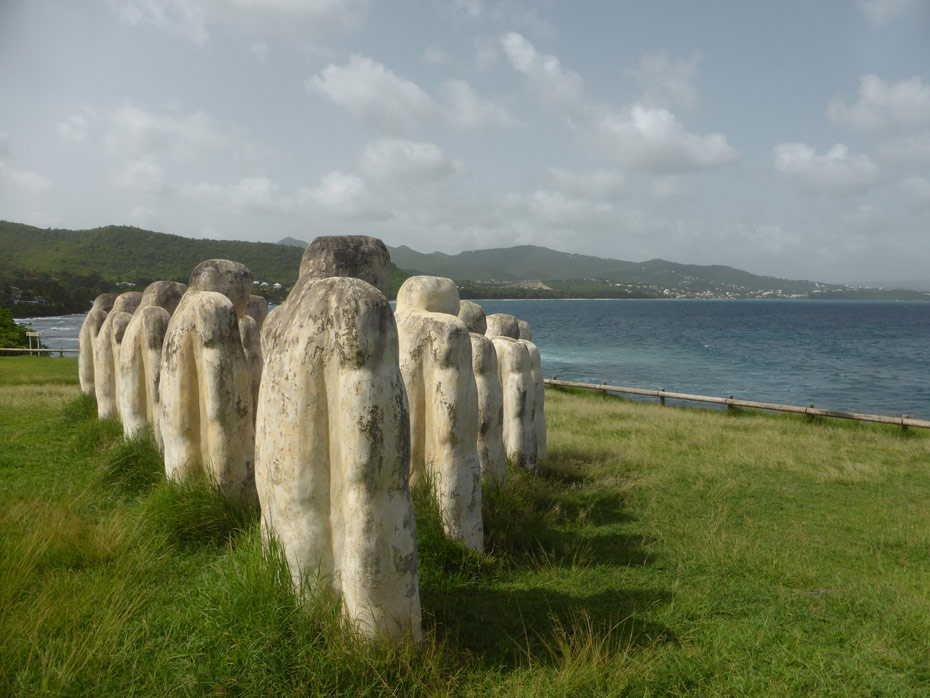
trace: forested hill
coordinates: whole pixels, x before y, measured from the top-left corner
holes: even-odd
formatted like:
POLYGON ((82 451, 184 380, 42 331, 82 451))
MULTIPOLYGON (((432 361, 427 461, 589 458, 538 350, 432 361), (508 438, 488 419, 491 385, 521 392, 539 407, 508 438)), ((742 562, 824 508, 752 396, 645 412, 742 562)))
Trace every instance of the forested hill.
POLYGON ((17 269, 35 272, 83 274, 97 273, 108 280, 161 279, 187 282, 194 267, 205 259, 220 258, 235 260, 249 266, 255 280, 292 285, 297 279, 302 249, 281 244, 219 240, 194 239, 124 226, 110 226, 86 230, 48 230, 0 220, 0 271, 17 269))
POLYGON ((659 259, 642 262, 631 262, 585 255, 565 253, 538 246, 524 246, 463 252, 455 255, 437 253, 425 254, 402 246, 390 249, 392 260, 401 268, 450 277, 459 280, 558 280, 597 279, 607 281, 675 288, 687 286, 709 288, 728 286, 749 288, 765 291, 780 289, 794 293, 807 293, 827 286, 809 281, 793 281, 774 277, 760 276, 727 266, 716 265, 708 266, 680 264, 659 259))

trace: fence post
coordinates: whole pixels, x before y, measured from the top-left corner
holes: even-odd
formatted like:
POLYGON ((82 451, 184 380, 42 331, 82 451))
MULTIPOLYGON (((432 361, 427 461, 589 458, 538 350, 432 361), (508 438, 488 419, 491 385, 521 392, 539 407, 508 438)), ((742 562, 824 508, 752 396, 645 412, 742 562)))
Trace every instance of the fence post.
POLYGON ((665 398, 664 394, 661 394, 665 391, 664 387, 659 389, 659 393, 660 393, 659 397, 661 406, 665 406, 666 405, 665 398))
POLYGON ((735 409, 733 405, 729 403, 734 399, 734 395, 728 395, 727 400, 727 411, 735 409))

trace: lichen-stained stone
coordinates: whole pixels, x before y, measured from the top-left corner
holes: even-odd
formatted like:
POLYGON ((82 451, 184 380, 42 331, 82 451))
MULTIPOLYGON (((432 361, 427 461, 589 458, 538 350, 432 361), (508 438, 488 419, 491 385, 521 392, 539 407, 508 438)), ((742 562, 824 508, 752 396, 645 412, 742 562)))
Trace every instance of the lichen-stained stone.
POLYGON ((252 398, 248 364, 239 329, 239 322, 246 308, 252 281, 248 267, 225 260, 207 260, 192 271, 191 281, 168 325, 162 351, 159 385, 159 426, 163 442, 166 473, 171 480, 186 481, 200 472, 205 472, 228 498, 251 501, 255 498, 254 468, 254 438, 252 398))
POLYGON ((94 341, 93 359, 94 363, 94 391, 97 399, 98 415, 99 419, 119 418, 119 405, 118 396, 120 391, 118 365, 119 350, 126 329, 143 295, 139 292, 127 292, 117 296, 110 311, 104 320, 94 341))
POLYGON ((477 450, 478 414, 478 392, 472 362, 471 341, 468 330, 458 316, 459 302, 457 289, 451 279, 428 276, 416 276, 407 279, 398 291, 395 315, 398 330, 401 368, 410 406, 411 452, 411 484, 425 478, 431 483, 435 492, 446 535, 474 550, 483 550, 483 529, 481 507, 481 473, 477 450))
POLYGON ((527 347, 530 356, 531 372, 535 389, 535 427, 537 447, 537 456, 539 462, 548 459, 547 440, 547 427, 545 413, 545 386, 540 354, 537 346, 528 340, 521 340, 527 347))
POLYGON ((256 295, 251 295, 248 302, 246 310, 246 314, 254 319, 258 330, 260 331, 268 314, 268 302, 266 298, 256 295))
POLYGON ((497 484, 503 484, 506 477, 506 459, 503 441, 503 396, 496 352, 492 340, 483 335, 472 332, 470 336, 472 351, 472 365, 477 387, 478 417, 477 447, 482 481, 497 484))
POLYGON ((504 335, 491 338, 497 355, 503 399, 503 439, 506 455, 515 465, 535 473, 538 469, 537 434, 535 421, 536 391, 532 373, 531 355, 525 342, 504 335))
POLYGON ((158 397, 161 351, 170 316, 175 310, 187 287, 182 283, 163 281, 155 281, 144 290, 138 306, 126 328, 120 348, 117 366, 119 387, 118 402, 125 438, 130 439, 140 434, 150 424, 157 442, 161 444, 160 431, 158 421, 158 397))
POLYGON ((519 332, 519 339, 528 341, 532 342, 532 332, 529 323, 526 321, 521 319, 517 319, 518 326, 519 332))
POLYGON ((256 483, 262 511, 262 532, 266 542, 273 538, 282 546, 295 586, 307 575, 321 575, 342 598, 345 615, 367 636, 420 640, 421 625, 415 521, 408 480, 410 441, 408 406, 398 362, 397 328, 387 299, 368 281, 383 278, 388 253, 380 241, 356 236, 318 239, 309 245, 324 260, 342 259, 346 264, 322 264, 317 257, 305 255, 298 281, 285 302, 269 314, 262 331, 264 366, 258 403, 256 429, 256 483), (366 279, 344 278, 348 272, 365 274, 366 279))
POLYGON ((487 329, 487 325, 485 313, 481 306, 471 301, 465 300, 460 300, 460 304, 458 316, 465 324, 469 332, 484 335, 487 329))
POLYGON ((110 311, 116 298, 115 294, 100 294, 94 301, 92 308, 85 317, 79 335, 79 382, 81 391, 85 394, 95 395, 94 380, 94 342, 107 315, 110 311))
POLYGON ((239 321, 239 330, 248 368, 253 408, 253 424, 255 420, 255 409, 258 403, 258 396, 263 369, 263 365, 261 345, 261 332, 255 319, 247 313, 239 321))
POLYGON ((494 314, 486 316, 486 335, 491 338, 501 336, 516 339, 520 339, 520 333, 518 321, 514 316, 507 314, 494 314))
POLYGON ((381 240, 373 237, 343 235, 345 236, 323 236, 315 238, 304 251, 301 263, 300 278, 317 278, 346 277, 362 279, 385 294, 390 286, 391 266, 389 251, 381 240))

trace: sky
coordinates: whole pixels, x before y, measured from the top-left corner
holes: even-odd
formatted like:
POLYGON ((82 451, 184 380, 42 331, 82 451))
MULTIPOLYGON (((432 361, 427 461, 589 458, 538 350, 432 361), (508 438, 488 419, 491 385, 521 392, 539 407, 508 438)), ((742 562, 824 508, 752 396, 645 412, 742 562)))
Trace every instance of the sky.
POLYGON ((841 283, 930 282, 930 0, 678 0, 575 2, 535 0, 0 0, 0 219, 71 230, 117 224, 194 237, 274 242, 288 236, 308 241, 320 234, 368 234, 393 245, 446 253, 525 244, 634 261, 658 258, 693 264, 727 264, 759 274, 841 283))

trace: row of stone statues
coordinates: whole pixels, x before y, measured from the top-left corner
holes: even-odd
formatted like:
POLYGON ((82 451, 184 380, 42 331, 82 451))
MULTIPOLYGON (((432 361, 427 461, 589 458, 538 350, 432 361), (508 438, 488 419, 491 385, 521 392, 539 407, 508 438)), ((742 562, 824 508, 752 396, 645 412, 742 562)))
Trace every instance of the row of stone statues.
POLYGON ((180 482, 204 472, 228 498, 259 501, 263 539, 279 541, 296 586, 308 575, 317 575, 342 596, 344 611, 365 634, 419 638, 420 616, 415 525, 410 487, 422 481, 434 491, 446 535, 474 550, 482 550, 481 483, 504 483, 507 459, 533 472, 547 453, 541 361, 527 324, 508 315, 485 315, 479 305, 461 300, 451 279, 413 276, 400 287, 394 313, 384 295, 390 279, 390 258, 382 241, 364 236, 317 237, 304 251, 298 281, 283 304, 269 314, 264 299, 250 295, 253 280, 246 266, 225 260, 209 260, 195 267, 188 285, 159 281, 140 292, 98 296, 81 329, 79 371, 82 391, 96 396, 100 418, 119 418, 128 439, 150 426, 164 457, 167 477, 180 482))

